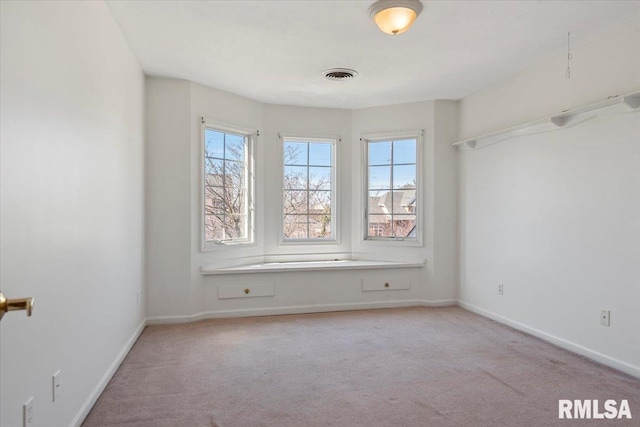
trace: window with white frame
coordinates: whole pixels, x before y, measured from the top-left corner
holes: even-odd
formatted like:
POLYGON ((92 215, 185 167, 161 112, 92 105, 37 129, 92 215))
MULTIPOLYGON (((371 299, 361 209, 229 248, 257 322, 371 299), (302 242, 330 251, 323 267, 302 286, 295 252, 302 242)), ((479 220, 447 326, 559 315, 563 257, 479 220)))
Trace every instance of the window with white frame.
POLYGON ((420 139, 419 135, 394 138, 364 138, 366 166, 365 239, 370 240, 417 240, 419 223, 418 218, 419 196, 418 161, 419 143, 420 139))
POLYGON ((252 197, 253 178, 252 173, 252 156, 251 152, 253 135, 250 131, 244 131, 234 130, 209 124, 203 120, 203 175, 202 179, 203 197, 203 249, 212 244, 237 243, 251 243, 253 238, 252 197))
POLYGON ((335 178, 335 139, 317 139, 283 138, 283 205, 282 238, 283 242, 306 241, 336 241, 335 178))

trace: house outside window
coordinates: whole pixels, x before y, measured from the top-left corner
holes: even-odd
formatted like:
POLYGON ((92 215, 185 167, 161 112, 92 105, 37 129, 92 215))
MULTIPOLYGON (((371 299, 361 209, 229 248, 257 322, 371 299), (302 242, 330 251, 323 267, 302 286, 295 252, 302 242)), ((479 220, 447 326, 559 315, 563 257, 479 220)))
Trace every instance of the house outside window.
POLYGON ((401 135, 394 137, 363 137, 366 166, 365 176, 366 186, 365 219, 365 240, 383 240, 417 241, 420 227, 419 196, 420 169, 419 158, 421 133, 406 135, 401 135))

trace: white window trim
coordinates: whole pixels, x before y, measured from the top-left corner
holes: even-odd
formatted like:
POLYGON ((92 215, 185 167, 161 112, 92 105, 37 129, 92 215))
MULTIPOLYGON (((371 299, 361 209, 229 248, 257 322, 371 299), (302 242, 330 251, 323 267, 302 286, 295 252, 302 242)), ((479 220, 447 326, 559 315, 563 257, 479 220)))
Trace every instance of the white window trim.
POLYGON ((423 158, 424 148, 424 129, 393 132, 386 132, 366 134, 361 135, 360 139, 362 144, 362 182, 361 191, 363 192, 361 217, 363 221, 361 232, 361 242, 367 245, 384 245, 421 247, 424 245, 423 240, 424 218, 424 163, 423 158), (408 138, 416 138, 416 187, 417 203, 416 224, 417 230, 415 239, 386 237, 372 237, 368 236, 368 208, 369 202, 368 185, 369 181, 368 172, 369 167, 368 150, 368 143, 372 142, 405 139, 408 138))
POLYGON ((280 179, 279 186, 280 190, 279 205, 279 230, 278 245, 282 246, 301 245, 340 245, 340 231, 339 204, 340 190, 339 186, 337 157, 338 144, 341 140, 340 136, 332 135, 321 135, 298 133, 279 133, 278 137, 280 141, 279 145, 280 171, 280 179), (283 209, 284 203, 283 191, 284 187, 284 140, 295 140, 309 142, 314 142, 331 143, 333 147, 332 154, 332 166, 331 187, 332 191, 331 210, 331 216, 332 238, 328 239, 322 238, 296 239, 284 239, 284 213, 283 209))
POLYGON ((248 128, 222 122, 202 117, 200 131, 199 166, 200 216, 199 228, 201 252, 211 252, 226 248, 255 246, 255 157, 255 144, 256 140, 259 135, 259 131, 254 128, 248 128), (205 129, 211 129, 227 133, 238 134, 247 137, 247 166, 246 170, 247 190, 247 238, 230 241, 207 241, 205 234, 205 136, 205 129))

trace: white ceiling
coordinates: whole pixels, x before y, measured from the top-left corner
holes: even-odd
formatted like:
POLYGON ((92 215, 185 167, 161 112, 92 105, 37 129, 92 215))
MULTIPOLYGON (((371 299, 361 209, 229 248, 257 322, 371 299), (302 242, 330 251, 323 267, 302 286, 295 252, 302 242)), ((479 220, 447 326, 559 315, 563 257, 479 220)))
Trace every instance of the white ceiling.
POLYGON ((577 46, 613 30, 617 25, 640 21, 640 1, 423 1, 424 11, 409 31, 395 37, 380 32, 368 15, 368 8, 375 0, 346 1, 338 0, 240 1, 147 1, 107 1, 108 6, 147 74, 185 79, 268 103, 339 108, 352 108, 436 99, 459 99, 501 80, 545 58, 566 54, 567 31, 572 31, 572 45, 577 46), (328 81, 321 76, 322 70, 335 67, 353 68, 361 74, 356 79, 348 81, 328 81))

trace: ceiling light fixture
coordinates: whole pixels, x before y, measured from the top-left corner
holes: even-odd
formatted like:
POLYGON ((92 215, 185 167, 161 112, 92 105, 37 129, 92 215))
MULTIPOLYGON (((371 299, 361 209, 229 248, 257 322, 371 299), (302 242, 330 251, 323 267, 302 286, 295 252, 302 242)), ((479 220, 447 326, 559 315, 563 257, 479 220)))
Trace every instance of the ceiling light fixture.
POLYGON ((422 10, 423 6, 420 0, 379 0, 369 7, 369 13, 379 28, 385 33, 395 35, 405 32, 410 28, 422 10))

